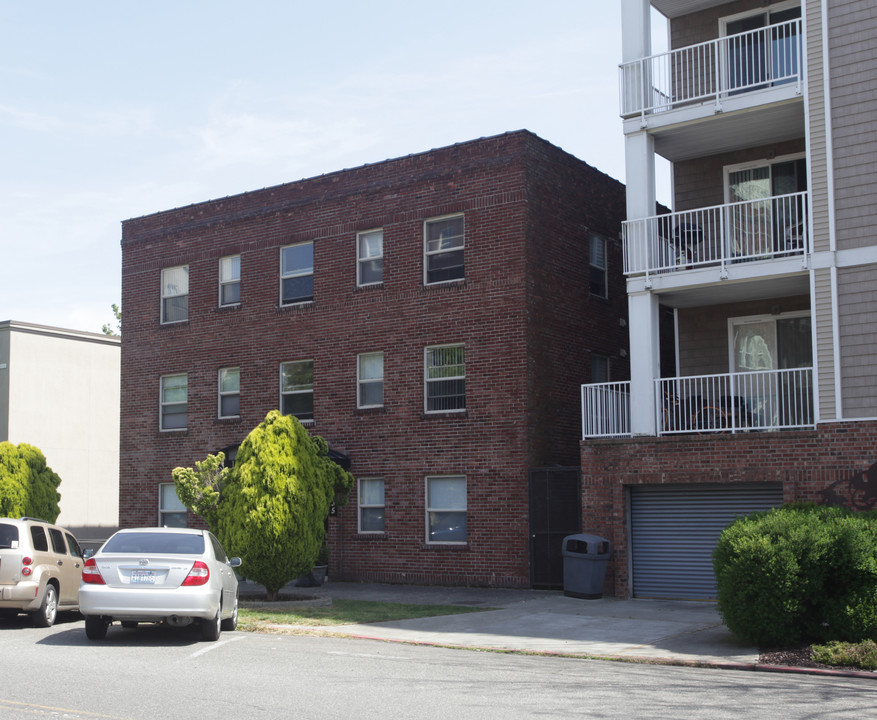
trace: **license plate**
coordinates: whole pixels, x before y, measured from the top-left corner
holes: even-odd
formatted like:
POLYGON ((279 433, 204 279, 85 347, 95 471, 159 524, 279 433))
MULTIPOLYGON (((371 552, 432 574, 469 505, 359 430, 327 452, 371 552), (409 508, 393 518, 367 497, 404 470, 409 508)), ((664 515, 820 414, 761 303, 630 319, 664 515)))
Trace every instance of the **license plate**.
POLYGON ((132 570, 131 577, 131 584, 155 584, 155 575, 153 571, 149 570, 132 570))

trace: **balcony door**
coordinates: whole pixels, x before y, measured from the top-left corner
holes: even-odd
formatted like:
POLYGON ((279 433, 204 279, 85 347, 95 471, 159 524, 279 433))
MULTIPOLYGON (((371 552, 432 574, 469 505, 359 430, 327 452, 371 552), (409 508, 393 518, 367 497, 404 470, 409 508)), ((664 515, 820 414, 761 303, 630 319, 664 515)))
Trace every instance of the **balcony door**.
POLYGON ((793 157, 771 162, 764 161, 725 167, 726 201, 729 205, 729 236, 731 256, 749 259, 802 252, 806 246, 804 232, 806 225, 804 193, 807 187, 806 160, 802 157, 793 157))
POLYGON ((808 313, 790 313, 776 316, 760 316, 729 319, 730 359, 734 385, 733 394, 743 400, 745 409, 749 415, 745 424, 758 428, 765 428, 807 424, 811 422, 811 390, 808 371, 812 366, 811 318, 808 313))
POLYGON ((720 34, 726 38, 724 82, 729 94, 734 94, 755 90, 796 80, 799 72, 800 40, 797 23, 791 22, 801 18, 800 4, 783 3, 769 9, 720 19, 720 34))

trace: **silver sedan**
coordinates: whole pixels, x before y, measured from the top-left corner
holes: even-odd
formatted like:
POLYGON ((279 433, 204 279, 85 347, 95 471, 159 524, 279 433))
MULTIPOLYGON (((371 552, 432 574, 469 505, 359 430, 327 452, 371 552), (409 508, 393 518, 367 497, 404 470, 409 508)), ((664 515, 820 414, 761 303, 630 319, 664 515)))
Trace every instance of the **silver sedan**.
POLYGON ((180 628, 197 622, 203 640, 217 640, 221 630, 233 630, 237 627, 238 604, 238 582, 233 569, 241 564, 240 558, 228 558, 218 540, 209 531, 183 528, 143 528, 121 530, 109 538, 96 554, 85 562, 79 593, 80 612, 85 616, 85 629, 88 639, 100 639, 106 636, 108 625, 117 620, 125 627, 134 627, 141 622, 163 622, 180 628))

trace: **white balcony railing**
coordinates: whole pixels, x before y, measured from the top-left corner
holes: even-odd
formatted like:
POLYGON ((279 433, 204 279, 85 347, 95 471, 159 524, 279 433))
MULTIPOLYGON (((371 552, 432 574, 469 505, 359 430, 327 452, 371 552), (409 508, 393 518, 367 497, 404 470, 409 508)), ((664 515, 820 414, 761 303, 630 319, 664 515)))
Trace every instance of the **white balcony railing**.
POLYGON ((797 19, 628 62, 620 66, 621 117, 643 116, 713 100, 720 106, 723 97, 788 83, 796 83, 800 92, 802 80, 801 45, 801 20, 797 19))
POLYGON ((630 415, 629 382, 616 382, 581 386, 583 437, 625 437, 630 435, 630 415))
POLYGON ((624 222, 622 232, 624 255, 624 272, 629 275, 667 272, 703 266, 809 254, 808 193, 802 192, 660 215, 624 222))
MULTIPOLYGON (((812 368, 774 370, 668 378, 655 380, 656 404, 656 434, 719 433, 810 428, 814 427, 812 368)), ((631 435, 630 418, 630 384, 626 382, 582 385, 583 439, 603 437, 627 437, 631 435)))

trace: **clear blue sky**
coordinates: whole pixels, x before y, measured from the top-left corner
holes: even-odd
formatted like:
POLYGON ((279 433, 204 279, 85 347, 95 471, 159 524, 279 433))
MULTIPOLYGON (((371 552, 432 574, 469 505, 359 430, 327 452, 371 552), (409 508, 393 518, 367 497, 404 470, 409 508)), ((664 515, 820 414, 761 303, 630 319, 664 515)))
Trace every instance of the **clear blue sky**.
POLYGON ((621 56, 619 4, 613 0, 446 0, 440 4, 390 0, 324 2, 192 0, 137 2, 97 0, 82 2, 0 0, 0 318, 97 332, 112 319, 110 304, 120 302, 121 220, 525 127, 619 180, 624 180, 623 140, 618 112, 618 65, 621 56))

